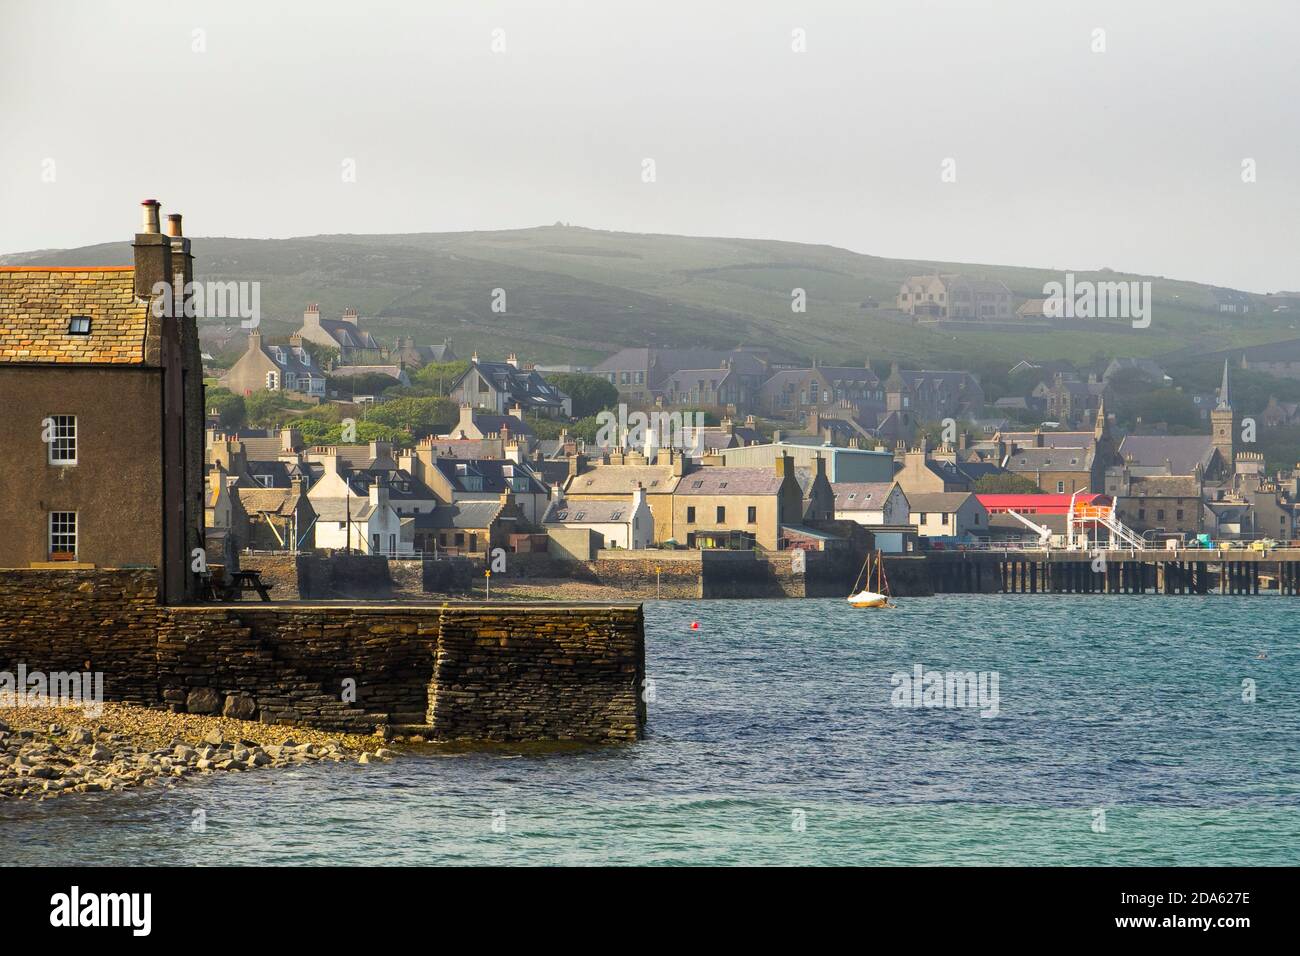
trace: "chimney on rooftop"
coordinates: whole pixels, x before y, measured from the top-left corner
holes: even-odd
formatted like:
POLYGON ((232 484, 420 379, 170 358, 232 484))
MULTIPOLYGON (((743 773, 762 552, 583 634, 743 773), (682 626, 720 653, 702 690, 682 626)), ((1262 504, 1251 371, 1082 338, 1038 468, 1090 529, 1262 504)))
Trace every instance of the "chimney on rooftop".
POLYGON ((510 352, 507 358, 507 364, 517 368, 519 367, 519 361, 515 352, 510 352))
POLYGON ((134 292, 138 297, 146 298, 152 295, 155 285, 160 282, 171 282, 171 241, 162 235, 159 228, 159 216, 160 204, 155 198, 142 201, 142 219, 141 232, 137 233, 133 244, 134 256, 134 292))
POLYGON ((142 210, 142 234, 160 234, 159 224, 160 202, 155 199, 147 199, 141 202, 142 210))
POLYGON ((358 314, 356 308, 345 308, 342 315, 342 320, 356 326, 358 325, 358 314))
MULTIPOLYGON (((182 218, 181 214, 171 214, 167 215, 166 235, 170 237, 180 238, 183 236, 182 227, 182 218)), ((154 214, 154 223, 156 232, 156 220, 157 212, 155 208, 154 214)))

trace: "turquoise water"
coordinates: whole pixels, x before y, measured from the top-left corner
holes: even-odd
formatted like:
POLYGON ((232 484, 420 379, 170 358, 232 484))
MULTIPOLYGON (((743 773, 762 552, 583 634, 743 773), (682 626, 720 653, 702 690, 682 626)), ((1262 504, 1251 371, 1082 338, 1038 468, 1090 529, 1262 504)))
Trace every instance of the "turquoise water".
POLYGON ((1300 602, 1274 597, 954 595, 904 601, 898 611, 855 611, 837 600, 654 602, 646 604, 648 675, 654 681, 647 740, 634 745, 599 748, 496 749, 449 754, 423 747, 388 765, 332 766, 220 776, 174 788, 0 806, 0 858, 9 864, 400 864, 423 863, 566 864, 624 863, 769 864, 1300 864, 1300 656, 1295 629, 1300 602), (894 707, 891 674, 925 669, 998 673, 998 716, 985 719, 976 709, 894 707), (1244 703, 1242 681, 1255 681, 1255 702, 1244 703), (196 810, 204 811, 205 830, 193 829, 196 810))

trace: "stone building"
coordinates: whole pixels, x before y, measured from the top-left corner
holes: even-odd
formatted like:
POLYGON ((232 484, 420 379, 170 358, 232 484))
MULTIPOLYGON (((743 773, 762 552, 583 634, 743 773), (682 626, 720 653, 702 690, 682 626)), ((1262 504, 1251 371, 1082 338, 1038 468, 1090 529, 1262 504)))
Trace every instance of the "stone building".
POLYGON ((1011 292, 1005 284, 996 280, 975 279, 955 274, 910 277, 901 284, 896 300, 896 308, 922 320, 951 320, 981 322, 1012 321, 1011 292))
POLYGON ((183 238, 180 215, 169 216, 165 235, 159 227, 159 202, 143 202, 143 225, 133 242, 133 267, 0 267, 0 406, 7 411, 0 419, 0 486, 6 494, 5 533, 0 536, 0 566, 118 567, 140 565, 159 568, 160 595, 165 602, 196 598, 199 578, 191 571, 191 553, 202 548, 206 498, 202 366, 195 318, 184 316, 193 270, 189 239, 183 238), (171 284, 169 296, 155 293, 160 284, 171 284))
POLYGON ((292 336, 288 345, 270 345, 265 343, 261 332, 250 332, 247 351, 219 380, 219 385, 237 395, 250 395, 260 390, 289 393, 319 399, 325 395, 326 378, 323 372, 304 347, 302 338, 298 335, 292 336))
POLYGON ((468 369, 451 384, 448 397, 453 401, 503 416, 517 406, 525 412, 533 412, 550 418, 569 417, 572 413, 572 400, 535 370, 522 368, 516 355, 512 353, 506 362, 480 362, 477 353, 473 353, 468 369))
POLYGON ((340 320, 321 319, 319 304, 310 304, 305 311, 303 323, 295 334, 302 340, 339 351, 339 365, 378 364, 387 358, 385 351, 369 332, 363 329, 356 308, 345 309, 340 320))

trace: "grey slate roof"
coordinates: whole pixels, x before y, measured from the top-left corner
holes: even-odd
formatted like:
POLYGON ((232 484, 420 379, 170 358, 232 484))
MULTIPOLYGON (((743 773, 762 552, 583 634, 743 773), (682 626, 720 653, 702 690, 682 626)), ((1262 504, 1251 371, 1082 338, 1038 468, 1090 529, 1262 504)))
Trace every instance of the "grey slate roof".
POLYGON ((568 501, 561 499, 551 503, 543 520, 544 524, 626 523, 631 519, 632 513, 631 499, 624 501, 600 499, 568 501))
POLYGON ((835 509, 845 511, 869 511, 884 508, 894 483, 860 483, 840 482, 842 483, 831 483, 835 496, 835 509))
POLYGON ((1119 447, 1120 455, 1126 459, 1131 455, 1134 464, 1151 467, 1163 466, 1167 458, 1170 462, 1172 474, 1185 475, 1191 474, 1198 463, 1205 469, 1213 457, 1215 451, 1212 437, 1208 435, 1175 436, 1165 435, 1129 435, 1124 438, 1119 447))
POLYGON ((503 505, 498 501, 459 501, 446 506, 440 505, 431 514, 417 516, 416 527, 470 529, 488 529, 500 514, 503 505))
POLYGON ((676 495, 762 495, 778 493, 782 485, 782 479, 773 469, 754 467, 713 466, 700 469, 683 477, 676 490, 676 495))

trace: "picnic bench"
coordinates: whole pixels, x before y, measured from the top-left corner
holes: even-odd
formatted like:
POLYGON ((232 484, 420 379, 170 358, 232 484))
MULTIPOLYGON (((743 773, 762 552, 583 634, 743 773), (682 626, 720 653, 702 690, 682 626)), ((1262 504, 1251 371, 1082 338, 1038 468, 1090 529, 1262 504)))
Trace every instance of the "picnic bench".
POLYGON ((233 572, 227 578, 221 566, 213 566, 211 571, 204 578, 204 597, 209 600, 217 600, 225 602, 233 602, 239 600, 244 592, 255 591, 263 602, 271 601, 269 593, 273 586, 262 581, 259 569, 243 569, 233 572))

